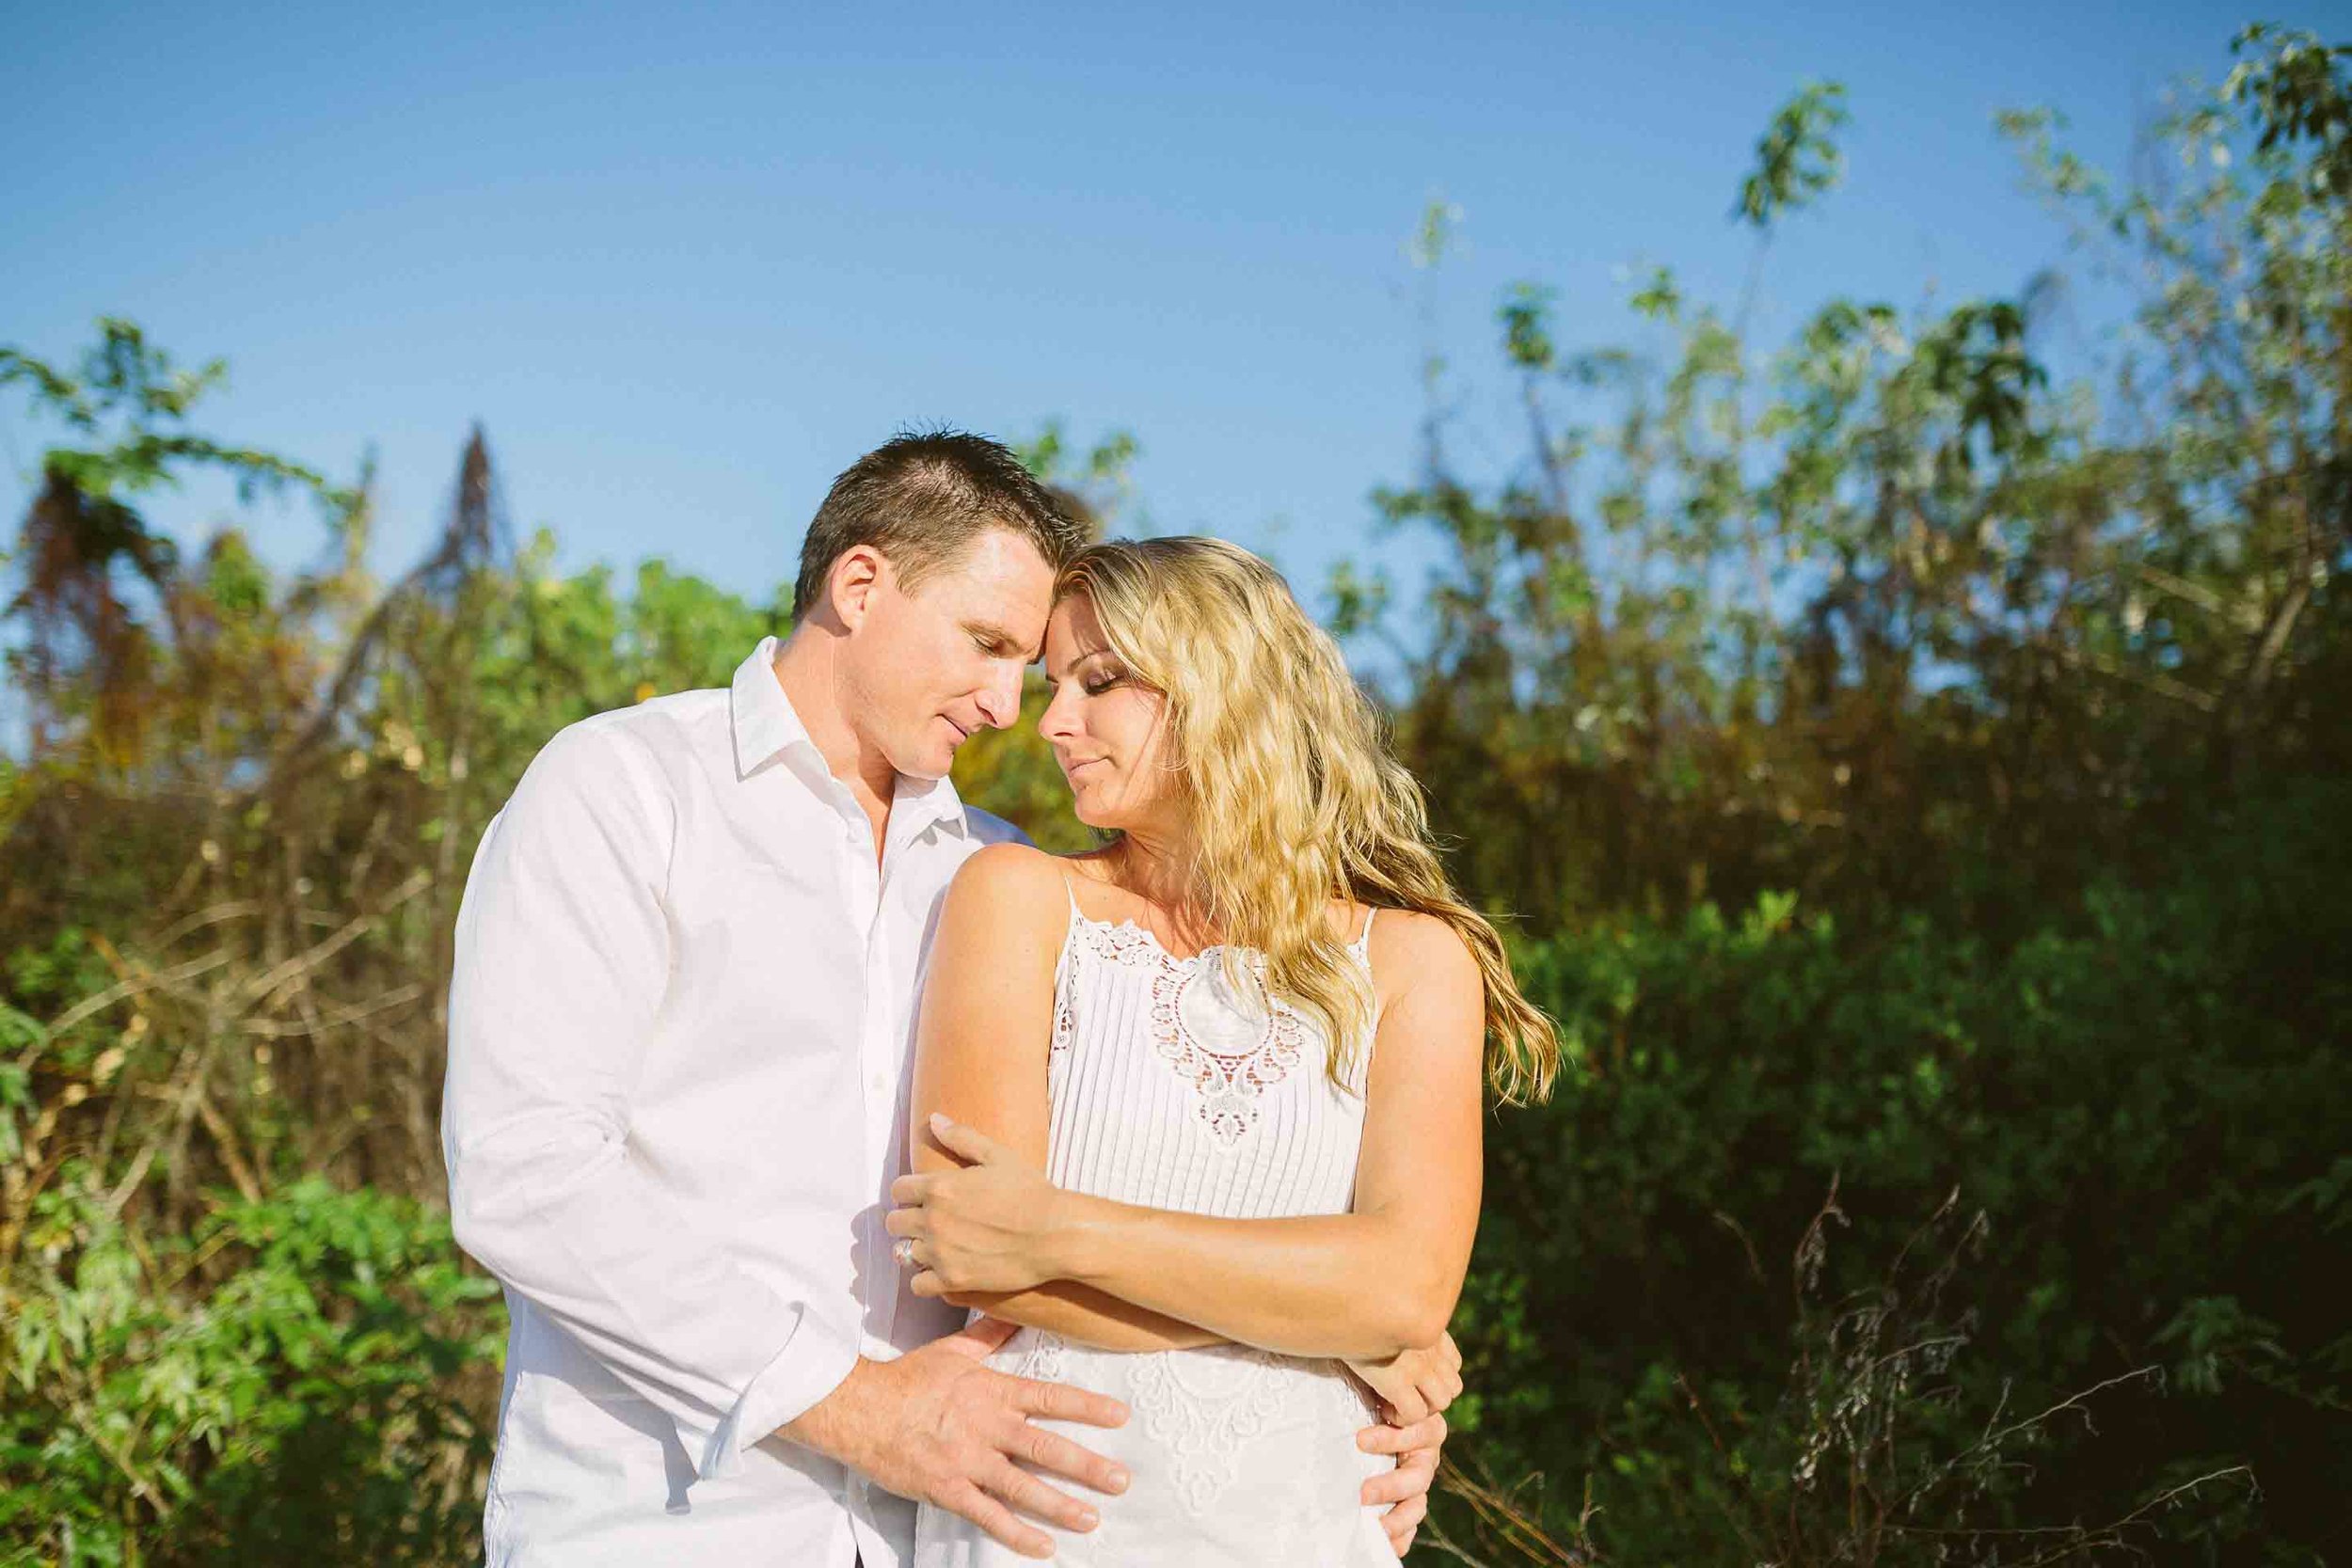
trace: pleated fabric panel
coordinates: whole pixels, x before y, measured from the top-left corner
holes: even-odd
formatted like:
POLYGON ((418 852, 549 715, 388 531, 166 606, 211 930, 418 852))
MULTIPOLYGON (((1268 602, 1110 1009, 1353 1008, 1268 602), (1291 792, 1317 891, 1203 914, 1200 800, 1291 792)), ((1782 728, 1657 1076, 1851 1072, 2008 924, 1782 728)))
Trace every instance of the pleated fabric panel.
MULTIPOLYGON (((1048 1167, 1056 1185, 1123 1202, 1221 1217, 1256 1218, 1345 1212, 1351 1207, 1363 1118, 1360 1086, 1366 1052, 1358 1052, 1347 1088, 1333 1084, 1327 1069, 1329 1040, 1318 1023, 1280 1002, 1261 1006, 1262 988, 1230 984, 1224 948, 1178 958, 1135 923, 1093 921, 1073 902, 1071 923, 1057 970, 1048 1167)), ((1350 950, 1369 973, 1369 920, 1350 950)), ((1251 973, 1262 973, 1263 958, 1246 950, 1236 957, 1251 973)))

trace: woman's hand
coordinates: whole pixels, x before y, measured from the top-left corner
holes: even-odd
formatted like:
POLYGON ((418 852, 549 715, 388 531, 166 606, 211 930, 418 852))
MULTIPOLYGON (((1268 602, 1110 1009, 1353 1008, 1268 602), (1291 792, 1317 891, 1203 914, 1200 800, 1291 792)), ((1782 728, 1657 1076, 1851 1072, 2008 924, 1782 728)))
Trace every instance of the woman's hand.
POLYGON ((1461 1355, 1448 1332, 1433 1345, 1406 1352, 1380 1361, 1349 1361, 1344 1364, 1382 1401, 1384 1418, 1391 1425, 1411 1425, 1446 1409, 1462 1391, 1461 1355))
POLYGON ((1058 1217, 1069 1197, 1016 1154, 981 1133, 934 1113, 929 1126, 934 1141, 963 1164, 960 1169, 898 1177, 890 1193, 897 1207, 885 1216, 889 1233, 911 1240, 914 1263, 920 1266, 910 1286, 915 1295, 932 1297, 1025 1291, 1065 1275, 1053 1254, 1058 1217))

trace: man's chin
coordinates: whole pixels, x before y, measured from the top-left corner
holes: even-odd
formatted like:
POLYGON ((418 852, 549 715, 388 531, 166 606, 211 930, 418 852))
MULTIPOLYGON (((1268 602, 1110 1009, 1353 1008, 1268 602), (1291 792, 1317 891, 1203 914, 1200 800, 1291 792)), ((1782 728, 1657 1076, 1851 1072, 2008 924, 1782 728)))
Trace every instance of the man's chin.
POLYGON ((906 738, 912 743, 889 749, 891 765, 898 774, 917 784, 934 782, 950 774, 959 747, 969 736, 951 721, 941 718, 906 738))
POLYGON ((935 778, 946 776, 951 770, 956 756, 962 744, 970 738, 970 733, 962 731, 951 722, 942 721, 948 736, 944 742, 934 743, 925 760, 927 768, 914 776, 935 778))
POLYGON ((898 774, 919 784, 927 784, 947 776, 951 771, 956 752, 955 745, 933 745, 912 756, 893 757, 893 767, 898 774))

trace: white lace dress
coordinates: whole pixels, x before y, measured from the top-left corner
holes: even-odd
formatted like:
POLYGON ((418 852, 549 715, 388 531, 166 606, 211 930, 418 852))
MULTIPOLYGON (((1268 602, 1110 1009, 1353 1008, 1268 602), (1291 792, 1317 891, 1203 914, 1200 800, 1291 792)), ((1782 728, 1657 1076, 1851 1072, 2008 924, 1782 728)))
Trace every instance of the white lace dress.
MULTIPOLYGON (((1351 1208, 1363 1101, 1329 1082, 1324 1032, 1279 1002, 1267 1015, 1232 995, 1218 949, 1176 958, 1138 926, 1087 919, 1073 903, 1058 969, 1050 1068, 1049 1175, 1057 1185, 1132 1204, 1241 1219, 1333 1213, 1351 1208)), ((1394 1461, 1358 1449, 1354 1434, 1376 1418, 1337 1364, 1231 1346, 1142 1354, 1104 1352, 1025 1327, 990 1359, 1001 1370, 1093 1388, 1128 1403, 1132 1418, 1120 1430, 1042 1422, 1130 1468, 1128 1492, 1099 1498, 1101 1525, 1081 1535, 1054 1529, 1059 1563, 1139 1568, 1279 1565, 1282 1568, 1394 1568, 1396 1559, 1359 1487, 1394 1461)), ((917 1521, 915 1568, 993 1568, 1025 1561, 960 1517, 925 1505, 917 1521)), ((1352 950, 1368 966, 1369 921, 1352 950)))

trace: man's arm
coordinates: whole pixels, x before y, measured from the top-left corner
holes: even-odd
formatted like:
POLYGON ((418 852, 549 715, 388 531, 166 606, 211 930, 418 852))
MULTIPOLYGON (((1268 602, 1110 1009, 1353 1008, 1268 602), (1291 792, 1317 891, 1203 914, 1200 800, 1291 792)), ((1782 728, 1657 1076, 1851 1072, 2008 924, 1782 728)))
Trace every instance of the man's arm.
POLYGON ((805 1300, 788 1299, 749 1275, 695 1228, 638 1166, 629 1149, 630 1098, 668 979, 668 933, 662 906, 672 830, 669 798, 650 757, 634 737, 591 722, 561 733, 534 761, 477 850, 457 925, 443 1128, 453 1229, 459 1244, 511 1288, 544 1310, 620 1379, 669 1415, 702 1475, 726 1475, 740 1465, 739 1449, 793 1418, 845 1379, 856 1362, 855 1343, 805 1300))

